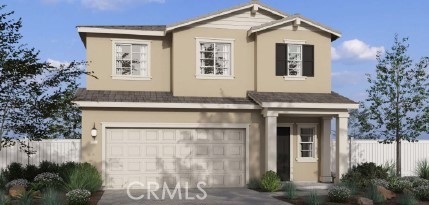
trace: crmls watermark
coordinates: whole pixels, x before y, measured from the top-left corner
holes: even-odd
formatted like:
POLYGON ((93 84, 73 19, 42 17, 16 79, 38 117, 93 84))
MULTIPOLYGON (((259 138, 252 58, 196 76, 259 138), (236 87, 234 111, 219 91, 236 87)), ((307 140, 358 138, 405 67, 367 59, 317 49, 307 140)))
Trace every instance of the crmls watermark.
POLYGON ((136 181, 130 183, 127 187, 127 194, 130 199, 135 200, 147 199, 162 200, 168 199, 175 200, 177 199, 182 200, 203 200, 207 198, 207 192, 201 187, 205 187, 207 184, 204 182, 197 182, 197 188, 201 193, 194 196, 189 196, 189 188, 188 183, 185 183, 185 186, 182 187, 181 184, 177 183, 174 189, 170 190, 170 187, 164 182, 161 193, 161 197, 154 192, 159 191, 160 185, 156 182, 148 182, 146 187, 143 183, 136 181), (141 194, 137 196, 131 194, 131 188, 139 186, 146 191, 146 194, 141 194), (184 197, 182 195, 182 188, 185 189, 184 197), (176 196, 177 194, 177 198, 175 198, 176 196))

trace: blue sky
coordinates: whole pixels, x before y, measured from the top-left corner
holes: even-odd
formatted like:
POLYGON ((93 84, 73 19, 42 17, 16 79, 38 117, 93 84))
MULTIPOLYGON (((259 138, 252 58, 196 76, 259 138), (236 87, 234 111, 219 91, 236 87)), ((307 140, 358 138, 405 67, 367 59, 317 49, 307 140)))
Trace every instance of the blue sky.
MULTIPOLYGON (((364 73, 373 73, 375 66, 375 54, 377 50, 390 47, 395 33, 405 36, 410 37, 410 53, 412 57, 417 59, 428 54, 429 42, 427 38, 429 34, 429 11, 429 1, 356 0, 345 1, 341 0, 261 0, 266 4, 291 14, 298 13, 342 31, 343 36, 332 44, 335 49, 332 69, 333 83, 333 90, 355 100, 363 100, 365 96, 365 91, 368 86, 365 77, 364 73)), ((24 42, 40 50, 40 57, 44 60, 50 59, 55 62, 67 62, 73 60, 85 60, 85 50, 76 30, 76 25, 130 25, 153 24, 168 24, 247 2, 249 0, 3 0, 2 3, 8 5, 7 10, 16 10, 16 17, 23 17, 23 28, 24 42)))

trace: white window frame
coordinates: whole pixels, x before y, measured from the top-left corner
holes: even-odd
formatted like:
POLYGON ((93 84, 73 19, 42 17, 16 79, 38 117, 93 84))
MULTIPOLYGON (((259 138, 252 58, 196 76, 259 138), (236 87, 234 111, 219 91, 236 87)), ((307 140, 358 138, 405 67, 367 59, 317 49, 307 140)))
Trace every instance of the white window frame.
MULTIPOLYGON (((286 39, 284 39, 284 43, 287 44, 287 54, 286 52, 287 57, 287 61, 289 61, 289 46, 291 44, 296 45, 300 45, 301 47, 301 71, 300 76, 290 76, 288 75, 284 76, 284 80, 289 81, 302 81, 307 79, 307 77, 306 76, 302 76, 303 69, 302 65, 303 51, 303 44, 304 46, 307 42, 304 40, 286 39)), ((287 64, 287 70, 289 73, 289 62, 287 64)))
POLYGON ((150 80, 152 79, 151 72, 151 41, 145 40, 124 39, 111 39, 112 43, 112 76, 111 74, 112 79, 117 80, 150 80), (116 72, 116 44, 135 44, 146 45, 147 47, 147 76, 133 76, 117 75, 116 72))
POLYGON ((303 123, 297 125, 297 156, 296 161, 299 162, 305 162, 314 163, 318 161, 318 124, 316 123, 303 123), (311 157, 302 157, 301 154, 301 128, 309 128, 314 129, 313 142, 313 148, 312 153, 313 151, 313 156, 311 157))
POLYGON ((217 38, 208 38, 196 37, 196 78, 199 79, 227 79, 231 80, 234 79, 234 45, 235 39, 217 38), (200 44, 205 42, 208 43, 226 43, 231 45, 230 56, 230 75, 226 75, 222 76, 218 75, 207 75, 201 74, 201 68, 200 51, 201 47, 200 44))

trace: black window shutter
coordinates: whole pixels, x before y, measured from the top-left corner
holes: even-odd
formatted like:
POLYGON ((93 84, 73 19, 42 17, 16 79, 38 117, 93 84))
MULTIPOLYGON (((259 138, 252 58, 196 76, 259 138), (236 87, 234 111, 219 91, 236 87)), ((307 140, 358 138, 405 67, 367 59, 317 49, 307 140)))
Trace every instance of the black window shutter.
POLYGON ((314 45, 303 45, 303 76, 312 77, 314 77, 314 45))
POLYGON ((287 44, 276 43, 276 76, 283 76, 287 75, 287 44))

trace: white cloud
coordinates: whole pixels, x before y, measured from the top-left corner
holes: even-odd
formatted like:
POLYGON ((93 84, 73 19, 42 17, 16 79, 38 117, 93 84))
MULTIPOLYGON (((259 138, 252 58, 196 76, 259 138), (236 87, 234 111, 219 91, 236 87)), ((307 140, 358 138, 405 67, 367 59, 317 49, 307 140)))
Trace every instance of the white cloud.
POLYGON ((52 66, 57 68, 62 66, 66 67, 71 63, 66 61, 61 61, 48 58, 46 61, 52 66))
POLYGON ((81 5, 85 7, 90 9, 101 10, 115 10, 120 9, 127 6, 139 4, 152 3, 165 3, 165 0, 40 0, 44 3, 49 4, 54 4, 63 2, 67 3, 71 3, 80 2, 81 5))
POLYGON ((331 52, 332 60, 338 60, 361 61, 371 61, 376 59, 376 56, 378 52, 384 52, 385 48, 382 46, 377 47, 375 46, 371 46, 362 41, 358 39, 354 39, 352 40, 344 41, 340 46, 334 47, 331 48, 331 52))

